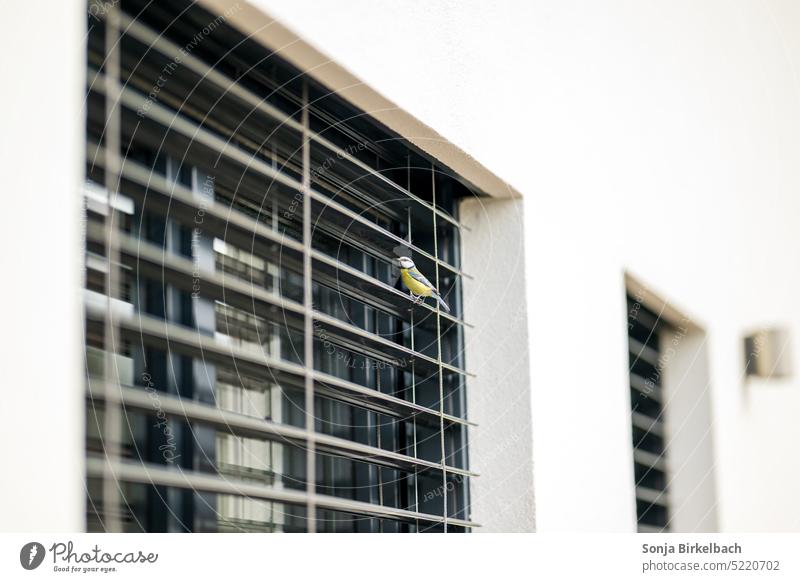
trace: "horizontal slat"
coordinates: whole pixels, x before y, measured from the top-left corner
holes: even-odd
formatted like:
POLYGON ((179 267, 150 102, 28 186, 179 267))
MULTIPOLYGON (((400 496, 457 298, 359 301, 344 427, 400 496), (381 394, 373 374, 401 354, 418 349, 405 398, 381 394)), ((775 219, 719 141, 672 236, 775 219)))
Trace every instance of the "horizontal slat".
POLYGON ((368 400, 377 399, 384 405, 392 408, 396 411, 396 415, 409 417, 423 415, 437 420, 441 417, 447 423, 477 427, 479 424, 447 414, 441 414, 437 411, 407 401, 339 378, 322 372, 312 371, 312 376, 317 383, 332 386, 338 390, 348 392, 368 400))
MULTIPOLYGON (((363 345, 369 345, 377 350, 394 355, 398 360, 407 356, 415 361, 426 365, 426 369, 432 373, 436 372, 440 363, 437 359, 430 357, 375 334, 364 330, 354 325, 346 323, 338 319, 315 311, 313 315, 316 321, 324 324, 326 334, 344 334, 350 339, 360 340, 363 345)), ((446 371, 466 376, 474 377, 476 375, 441 361, 441 366, 446 371)))
POLYGON ((646 379, 636 374, 632 373, 630 375, 630 386, 643 394, 660 402, 662 399, 662 392, 659 386, 655 385, 654 383, 648 384, 646 379))
MULTIPOLYGON (((123 163, 120 173, 123 179, 139 185, 142 189, 142 193, 125 191, 125 195, 134 196, 141 202, 146 201, 147 205, 156 204, 176 218, 184 215, 187 219, 186 226, 202 226, 203 232, 212 232, 220 238, 233 243, 240 242, 247 248, 260 241, 266 244, 279 246, 297 252, 303 252, 302 243, 273 230, 264 224, 227 205, 204 198, 198 197, 196 193, 182 185, 168 180, 153 170, 127 158, 123 163)), ((90 142, 87 147, 87 158, 95 166, 102 167, 105 159, 105 149, 90 142)))
MULTIPOLYGON (((294 317, 295 327, 301 326, 305 310, 304 306, 228 274, 201 270, 188 259, 167 252, 155 245, 130 236, 118 236, 118 244, 124 263, 141 270, 147 264, 153 274, 173 283, 190 293, 196 276, 203 297, 226 302, 250 312, 273 319, 282 318, 287 323, 286 317, 294 317)), ((363 352, 365 347, 372 347, 374 357, 390 361, 399 361, 407 357, 421 364, 416 371, 425 374, 434 374, 438 369, 438 361, 435 359, 330 316, 314 311, 313 318, 325 326, 325 333, 334 342, 353 344, 354 340, 361 344, 353 346, 353 350, 363 352)), ((87 228, 87 240, 102 242, 104 234, 103 226, 90 221, 87 228)), ((443 369, 453 373, 474 376, 468 372, 442 362, 443 369)))
POLYGON ((645 431, 659 436, 663 436, 663 422, 645 415, 638 412, 632 412, 632 421, 633 425, 645 431))
POLYGON ((628 302, 629 323, 640 326, 649 330, 657 330, 652 333, 658 333, 657 328, 666 323, 663 319, 657 318, 650 310, 646 308, 640 303, 638 309, 634 309, 634 305, 636 301, 629 297, 628 302))
MULTIPOLYGON (((106 478, 109 471, 116 480, 151 485, 158 485, 211 493, 241 496, 299 505, 305 505, 310 497, 304 493, 283 488, 277 488, 198 472, 173 470, 156 465, 125 462, 109 462, 102 458, 91 457, 87 458, 87 472, 90 477, 106 478)), ((312 497, 317 508, 354 513, 367 516, 385 517, 409 521, 419 520, 429 523, 443 523, 445 518, 440 516, 344 499, 330 496, 316 494, 312 497)), ((477 523, 462 520, 447 518, 447 524, 465 527, 480 527, 477 523)))
MULTIPOLYGON (((277 246, 299 253, 303 251, 303 244, 278 233, 248 216, 228 206, 199 198, 190 190, 179 184, 172 183, 149 169, 133 161, 125 160, 121 173, 123 178, 139 185, 144 189, 142 195, 135 195, 142 202, 147 195, 147 204, 151 205, 162 199, 161 206, 169 210, 169 215, 177 218, 184 216, 190 226, 200 212, 204 212, 202 226, 204 232, 214 233, 220 238, 246 249, 267 252, 268 246, 277 246)), ((415 325, 426 325, 426 318, 430 319, 430 326, 435 329, 435 322, 432 318, 436 313, 436 309, 427 303, 416 304, 411 301, 409 295, 319 251, 312 251, 315 267, 315 278, 326 276, 331 281, 338 283, 337 288, 348 292, 355 298, 406 320, 410 309, 415 312, 415 325)), ((88 150, 89 158, 103 161, 105 150, 90 143, 88 150)), ((461 325, 472 327, 472 325, 447 313, 440 313, 443 319, 461 325)), ((284 253, 282 257, 288 260, 289 256, 284 253)))
MULTIPOLYGON (((428 271, 433 272, 432 263, 436 263, 450 272, 460 276, 467 276, 461 271, 445 261, 435 258, 425 251, 409 244, 403 239, 368 220, 361 215, 337 203, 320 193, 314 192, 314 196, 318 204, 324 204, 327 214, 331 215, 329 220, 315 222, 315 231, 323 229, 327 226, 341 226, 341 233, 339 237, 346 241, 353 242, 357 241, 362 243, 370 254, 382 252, 381 257, 385 260, 391 260, 393 248, 400 244, 408 246, 418 254, 418 261, 422 261, 428 271), (340 224, 335 222, 333 218, 340 218, 340 224), (424 264, 430 261, 430 265, 424 264)), ((216 129, 218 134, 225 136, 228 130, 215 126, 213 119, 207 116, 198 114, 193 117, 192 122, 201 123, 204 128, 216 129)), ((261 151, 261 144, 245 144, 246 140, 237 134, 236 139, 238 143, 246 146, 248 152, 261 151)), ((177 103, 172 105, 180 110, 181 114, 185 114, 190 108, 185 104, 177 103)), ((161 101, 168 105, 166 96, 162 94, 161 101)), ((146 87, 139 86, 139 90, 146 91, 146 87)))
POLYGON ((656 367, 660 366, 658 361, 659 355, 657 351, 647 346, 633 338, 629 336, 629 351, 634 356, 633 360, 640 359, 656 367))
MULTIPOLYGON (((421 459, 321 433, 309 433, 304 429, 232 412, 191 400, 159 393, 159 408, 166 414, 211 425, 224 432, 240 436, 288 441, 303 446, 311 436, 319 451, 368 463, 411 472, 426 470, 442 471, 442 464, 421 459)), ((153 397, 142 389, 114 385, 107 391, 108 385, 101 379, 89 380, 89 396, 95 401, 106 401, 111 393, 124 407, 153 413, 153 397)), ((475 473, 445 465, 444 470, 450 474, 471 477, 476 477, 475 473)))
MULTIPOLYGON (((320 172, 318 177, 323 181, 334 182, 327 187, 324 183, 321 187, 338 189, 358 195, 359 191, 353 188, 354 183, 365 184, 360 191, 369 192, 381 191, 385 194, 381 201, 381 207, 395 206, 395 212, 402 212, 402 207, 397 202, 403 200, 411 200, 417 203, 417 207, 429 212, 433 212, 435 216, 462 230, 471 230, 449 214, 439 208, 417 196, 405 188, 369 166, 346 150, 340 148, 312 131, 312 163, 323 164, 325 160, 336 159, 338 164, 342 164, 342 172, 346 176, 336 176, 329 172, 320 172), (369 182, 369 178, 374 178, 374 182, 369 182), (345 168, 345 162, 351 165, 345 168)), ((416 216, 421 217, 421 213, 415 212, 416 216)), ((373 198, 376 202, 379 198, 373 198)))
MULTIPOLYGON (((257 315, 274 319, 279 316, 282 321, 287 317, 294 317, 296 322, 301 323, 305 309, 303 305, 222 271, 211 271, 202 268, 189 259, 168 251, 157 245, 129 235, 118 235, 117 240, 122 259, 122 263, 136 269, 137 274, 142 275, 149 273, 160 281, 167 282, 192 293, 193 285, 197 285, 199 295, 207 299, 224 302, 257 315)), ((103 243, 104 225, 89 220, 86 235, 88 241, 103 243)))
MULTIPOLYGON (((282 360, 271 358, 262 352, 218 343, 213 338, 201 334, 196 330, 168 323, 161 319, 142 314, 133 314, 126 316, 121 315, 113 320, 125 333, 138 341, 148 338, 161 342, 171 349, 200 355, 204 358, 229 363, 234 359, 238 365, 246 364, 264 371, 289 374, 298 377, 304 377, 306 373, 310 373, 315 382, 326 384, 363 397, 366 401, 361 405, 368 408, 370 402, 380 402, 404 415, 410 416, 424 415, 432 421, 443 417, 446 422, 457 424, 471 424, 464 420, 450 415, 442 415, 438 412, 345 380, 317 371, 308 372, 304 367, 282 360)), ((93 312, 91 306, 87 306, 87 316, 103 321, 105 311, 93 312)))
POLYGON ((637 499, 652 504, 657 504, 664 507, 667 507, 667 495, 665 491, 638 486, 637 485, 635 494, 637 499))
MULTIPOLYGON (((139 313, 114 317, 113 324, 119 328, 124 338, 139 342, 148 341, 170 350, 200 357, 228 365, 235 361, 237 366, 245 366, 275 374, 279 379, 283 373, 301 378, 305 373, 305 368, 296 364, 268 356, 263 350, 249 349, 230 344, 224 344, 216 341, 213 337, 203 334, 197 329, 171 324, 162 319, 139 313)), ((105 316, 105 310, 95 310, 94 305, 86 304, 86 315, 89 320, 103 323, 105 316)))
POLYGON ((639 449, 634 449, 634 461, 642 465, 655 468, 661 471, 666 471, 666 462, 664 454, 658 455, 639 449))
MULTIPOLYGON (((411 301, 409 294, 389 285, 319 251, 313 250, 314 271, 327 274, 327 276, 337 283, 337 288, 348 288, 356 298, 386 311, 394 311, 400 318, 408 320, 408 316, 404 317, 398 314, 413 312, 415 325, 424 324, 425 319, 436 317, 437 310, 428 303, 415 303, 411 301), (360 294, 351 290, 361 290, 360 294)), ((471 327, 475 326, 445 312, 440 312, 442 319, 464 326, 471 327)), ((430 320, 435 326, 435 319, 430 320)))
MULTIPOLYGON (((201 60, 194 57, 161 35, 137 21, 125 16, 122 23, 126 33, 136 38, 151 48, 171 57, 181 54, 181 64, 191 69, 197 74, 213 83, 224 91, 228 92, 279 122, 299 131, 303 129, 300 124, 261 98, 233 80, 213 69, 201 60)), ((345 160, 378 179, 387 187, 423 206, 448 222, 462 229, 468 229, 447 213, 435 207, 394 182, 356 158, 349 152, 337 146, 315 132, 309 130, 308 134, 312 140, 329 150, 341 160, 345 160)))
POLYGON ((209 66, 201 60, 145 25, 129 16, 122 14, 121 21, 124 33, 137 39, 153 50, 157 50, 168 57, 173 58, 180 55, 181 65, 191 70, 224 91, 248 103, 277 121, 297 131, 302 132, 303 128, 301 123, 287 115, 271 104, 253 93, 238 83, 209 66))
MULTIPOLYGON (((180 115, 176 112, 155 102, 149 101, 147 96, 129 88, 123 88, 120 93, 120 104, 134 113, 147 104, 147 118, 174 132, 180 134, 192 142, 203 146, 227 158, 244 167, 272 180, 297 191, 302 191, 301 183, 250 153, 239 148, 227 141, 180 115)), ((89 70, 90 75, 95 75, 93 90, 98 91, 105 91, 107 84, 105 76, 94 70, 89 70)))
POLYGON ((330 210, 347 219, 347 230, 371 242, 376 246, 380 245, 386 256, 390 256, 392 250, 395 246, 402 245, 407 247, 427 260, 440 266, 460 276, 472 279, 474 278, 452 265, 434 256, 397 235, 386 230, 363 216, 340 204, 331 198, 312 189, 312 198, 324 206, 325 211, 330 210))

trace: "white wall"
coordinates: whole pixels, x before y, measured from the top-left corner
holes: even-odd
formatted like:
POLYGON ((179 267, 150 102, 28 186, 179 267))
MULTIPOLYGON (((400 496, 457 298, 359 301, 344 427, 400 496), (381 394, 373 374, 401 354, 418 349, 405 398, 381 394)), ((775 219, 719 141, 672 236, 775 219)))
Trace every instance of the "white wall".
POLYGON ((531 400, 531 385, 528 380, 529 370, 527 315, 524 268, 523 201, 519 199, 500 199, 470 198, 463 201, 460 208, 460 220, 468 229, 462 233, 463 260, 461 265, 465 272, 478 275, 473 279, 464 279, 465 319, 475 327, 467 327, 465 334, 467 369, 477 375, 468 382, 468 418, 478 425, 469 429, 469 447, 470 469, 480 474, 470 482, 470 518, 481 525, 480 532, 531 532, 535 530, 531 400), (494 273, 492 277, 479 276, 489 272, 494 273))
POLYGON ((84 451, 82 369, 80 285, 81 261, 81 206, 83 118, 81 111, 83 91, 85 4, 78 1, 53 0, 39 3, 7 3, 2 11, 5 21, 14 25, 4 27, 1 52, 3 81, 2 136, 0 147, 3 182, 3 211, 0 215, 0 270, 5 278, 0 288, 3 328, 0 350, 3 392, 0 419, 3 465, 7 471, 0 480, 0 531, 81 531, 84 527, 84 451))
POLYGON ((800 530, 800 457, 795 453, 800 437, 800 382, 793 380, 744 386, 740 350, 742 330, 768 322, 789 326, 796 339, 791 346, 794 362, 800 358, 800 240, 798 236, 800 171, 800 5, 789 1, 688 1, 525 2, 349 0, 329 9, 311 0, 255 0, 290 27, 505 178, 526 195, 525 214, 537 530, 631 530, 634 525, 626 379, 624 269, 629 269, 666 299, 700 318, 708 336, 720 526, 726 530, 800 530))

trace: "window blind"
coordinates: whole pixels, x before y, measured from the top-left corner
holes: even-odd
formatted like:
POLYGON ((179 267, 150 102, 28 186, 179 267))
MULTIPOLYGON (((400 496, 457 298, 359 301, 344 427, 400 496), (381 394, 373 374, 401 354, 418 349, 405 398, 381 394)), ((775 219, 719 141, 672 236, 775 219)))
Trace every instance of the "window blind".
POLYGON ((87 371, 87 526, 90 531, 470 531, 469 505, 468 426, 465 392, 469 377, 463 354, 462 280, 458 199, 476 194, 470 184, 264 47, 242 36, 220 16, 192 4, 126 1, 108 8, 101 20, 91 17, 88 30, 86 118, 87 149, 86 258, 85 304, 87 371), (398 284, 395 257, 409 253, 451 305, 451 313, 440 312, 431 302, 417 305, 398 284))
POLYGON ((662 368, 661 361, 662 337, 668 326, 660 316, 643 305, 635 298, 629 295, 627 299, 628 309, 628 340, 629 346, 631 411, 635 487, 638 528, 638 532, 656 532, 669 531, 668 481, 666 463, 666 438, 664 430, 664 417, 665 405, 662 388, 662 368))

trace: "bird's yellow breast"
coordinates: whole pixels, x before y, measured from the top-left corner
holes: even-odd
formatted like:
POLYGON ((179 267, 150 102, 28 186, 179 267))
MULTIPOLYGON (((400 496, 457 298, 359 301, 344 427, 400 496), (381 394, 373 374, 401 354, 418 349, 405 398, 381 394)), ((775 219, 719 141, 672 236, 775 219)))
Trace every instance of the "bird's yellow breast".
POLYGON ((432 290, 412 277, 409 273, 407 269, 401 269, 401 277, 404 284, 410 291, 416 295, 420 295, 428 297, 432 295, 432 290))

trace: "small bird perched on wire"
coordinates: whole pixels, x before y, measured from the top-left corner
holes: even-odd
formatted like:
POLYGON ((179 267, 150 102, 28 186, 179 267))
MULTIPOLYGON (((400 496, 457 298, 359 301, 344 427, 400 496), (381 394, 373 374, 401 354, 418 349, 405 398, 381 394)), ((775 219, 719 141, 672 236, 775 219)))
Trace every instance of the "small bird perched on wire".
POLYGON ((398 258, 401 269, 401 278, 404 284, 409 291, 413 301, 418 304, 423 302, 425 297, 434 297, 445 311, 449 313, 450 310, 447 304, 441 297, 438 291, 433 285, 416 267, 414 263, 409 257, 403 256, 398 258))

